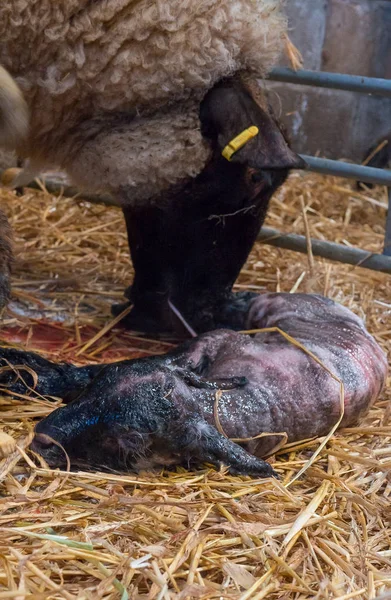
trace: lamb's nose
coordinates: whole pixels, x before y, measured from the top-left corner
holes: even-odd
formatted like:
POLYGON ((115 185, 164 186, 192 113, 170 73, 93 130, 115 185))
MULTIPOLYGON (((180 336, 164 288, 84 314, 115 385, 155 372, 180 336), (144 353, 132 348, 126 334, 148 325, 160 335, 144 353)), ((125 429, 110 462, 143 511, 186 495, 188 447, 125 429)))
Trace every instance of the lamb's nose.
POLYGON ((31 446, 33 450, 39 453, 50 448, 55 445, 53 439, 45 434, 40 433, 36 433, 33 439, 31 446))

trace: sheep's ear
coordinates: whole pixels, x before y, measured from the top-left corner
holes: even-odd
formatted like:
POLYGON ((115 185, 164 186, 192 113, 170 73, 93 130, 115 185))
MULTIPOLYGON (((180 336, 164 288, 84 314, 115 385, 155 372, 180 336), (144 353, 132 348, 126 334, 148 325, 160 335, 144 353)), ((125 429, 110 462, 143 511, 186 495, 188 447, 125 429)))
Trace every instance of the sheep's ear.
POLYGON ((273 118, 255 100, 249 89, 239 81, 232 79, 217 84, 206 96, 201 104, 200 113, 201 126, 203 135, 211 141, 215 149, 229 157, 229 144, 239 135, 250 127, 256 127, 258 131, 254 137, 250 137, 247 142, 227 159, 233 162, 245 164, 256 169, 304 169, 306 165, 302 158, 291 150, 281 130, 273 118), (228 153, 223 151, 228 148, 228 153))

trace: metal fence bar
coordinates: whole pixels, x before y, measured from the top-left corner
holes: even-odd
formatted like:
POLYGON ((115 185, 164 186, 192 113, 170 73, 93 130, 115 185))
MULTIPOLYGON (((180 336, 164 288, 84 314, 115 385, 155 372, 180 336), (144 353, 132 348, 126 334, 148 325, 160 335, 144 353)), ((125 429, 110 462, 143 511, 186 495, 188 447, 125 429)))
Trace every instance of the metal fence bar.
MULTIPOLYGON (((326 259, 348 264, 386 273, 391 274, 391 256, 387 254, 387 248, 386 246, 384 255, 370 253, 370 252, 355 248, 350 248, 336 243, 311 239, 313 254, 326 259)), ((307 241, 305 237, 297 234, 284 234, 275 229, 263 227, 258 236, 258 240, 265 244, 274 246, 302 253, 307 253, 307 241)), ((112 198, 108 196, 100 196, 92 194, 81 193, 75 188, 54 181, 44 180, 45 187, 49 193, 66 197, 71 197, 77 200, 119 207, 119 204, 112 198)), ((387 240, 385 245, 391 250, 391 210, 389 213, 389 246, 387 240)), ((23 187, 37 189, 43 189, 35 182, 23 187)))
MULTIPOLYGON (((360 249, 347 247, 335 243, 319 240, 311 239, 312 250, 314 255, 330 260, 348 264, 386 273, 391 275, 391 256, 387 256, 379 254, 374 254, 360 249)), ((273 228, 263 227, 258 236, 258 240, 263 243, 269 245, 302 253, 307 253, 307 241, 305 237, 297 234, 284 234, 273 228)))
POLYGON ((314 157, 306 155, 301 155, 303 159, 307 162, 309 169, 322 174, 333 175, 356 180, 391 187, 391 171, 342 162, 333 160, 314 157))
POLYGON ((272 70, 268 78, 275 81, 333 89, 337 89, 362 93, 379 95, 387 97, 391 97, 391 80, 376 78, 364 77, 344 74, 303 70, 295 71, 289 68, 280 67, 272 70))
MULTIPOLYGON (((341 90, 378 95, 391 98, 391 79, 385 79, 357 76, 344 74, 303 70, 295 71, 289 68, 280 67, 273 70, 269 76, 270 80, 294 84, 306 85, 316 87, 341 90)), ((378 255, 379 258, 391 257, 391 171, 385 171, 343 162, 302 155, 302 157, 307 163, 310 170, 324 174, 338 176, 374 184, 385 185, 389 187, 389 208, 387 216, 385 238, 383 255, 378 255)), ((373 256, 366 260, 366 264, 382 264, 373 256)), ((345 248, 341 247, 344 251, 345 262, 356 264, 349 261, 345 248)), ((328 251, 332 252, 332 246, 328 242, 329 246, 328 251)), ((293 244, 292 238, 285 243, 293 244)), ((342 252, 334 248, 333 253, 342 252)), ((383 270, 383 268, 377 269, 375 265, 375 270, 383 270)), ((323 253, 318 255, 327 257, 323 253)), ((319 248, 322 252, 327 250, 319 248)), ((350 260, 354 260, 353 254, 350 260)), ((300 244, 296 239, 295 243, 300 244)))
MULTIPOLYGON (((84 191, 82 192, 75 187, 64 184, 57 181, 49 180, 44 177, 38 179, 42 180, 44 188, 50 195, 68 198, 96 204, 103 204, 109 206, 113 206, 120 207, 120 203, 110 196, 104 195, 91 194, 84 191)), ((36 190, 43 190, 42 186, 37 183, 37 181, 33 181, 21 187, 36 190)))

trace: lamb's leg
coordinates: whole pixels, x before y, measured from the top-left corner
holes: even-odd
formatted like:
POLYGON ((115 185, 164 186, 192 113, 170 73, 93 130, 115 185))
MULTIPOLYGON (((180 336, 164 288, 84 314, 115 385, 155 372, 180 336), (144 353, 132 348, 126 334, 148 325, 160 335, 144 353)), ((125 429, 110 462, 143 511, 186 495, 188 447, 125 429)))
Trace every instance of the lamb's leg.
POLYGON ((199 463, 210 463, 217 467, 224 466, 228 467, 232 474, 248 475, 258 477, 279 477, 269 463, 255 457, 247 452, 237 444, 231 441, 222 435, 212 426, 200 419, 194 418, 185 424, 181 423, 181 427, 176 430, 174 436, 170 436, 171 439, 176 439, 176 443, 182 455, 190 461, 194 460, 199 463))
POLYGON ((10 278, 12 258, 11 230, 6 217, 2 211, 0 211, 0 310, 5 306, 9 298, 10 290, 10 278))
POLYGON ((73 365, 64 363, 54 363, 34 353, 21 351, 10 348, 0 348, 0 387, 14 393, 21 394, 27 394, 33 387, 39 395, 60 397, 66 402, 73 400, 93 379, 105 365, 91 365, 83 367, 77 367, 73 365), (35 385, 35 375, 38 379, 35 385))

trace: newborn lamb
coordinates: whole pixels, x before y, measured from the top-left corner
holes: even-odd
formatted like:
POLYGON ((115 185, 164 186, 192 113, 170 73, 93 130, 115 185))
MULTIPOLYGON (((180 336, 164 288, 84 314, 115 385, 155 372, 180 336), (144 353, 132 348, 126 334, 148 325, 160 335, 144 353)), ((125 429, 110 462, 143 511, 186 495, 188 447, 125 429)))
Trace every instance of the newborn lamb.
MULTIPOLYGON (((37 393, 63 397, 67 405, 59 408, 37 424, 32 448, 40 453, 52 467, 64 466, 67 454, 73 466, 124 471, 146 469, 164 466, 208 463, 228 466, 231 472, 260 477, 275 475, 273 469, 262 458, 270 454, 285 433, 288 443, 326 435, 338 421, 341 412, 339 383, 309 355, 276 332, 245 334, 227 330, 216 330, 189 341, 163 356, 79 368, 68 364, 55 364, 36 355, 11 349, 1 349, 0 364, 25 365, 38 374, 37 393), (271 435, 256 439, 263 432, 271 435)), ((386 356, 359 318, 347 309, 326 298, 315 295, 275 293, 258 296, 243 301, 241 316, 245 329, 278 327, 307 348, 345 385, 345 407, 341 427, 355 424, 366 414, 383 389, 387 374, 386 356)), ((25 385, 8 370, 3 370, 0 381, 10 384, 10 390, 25 394, 25 385)), ((31 375, 22 369, 23 378, 32 385, 31 375)))

